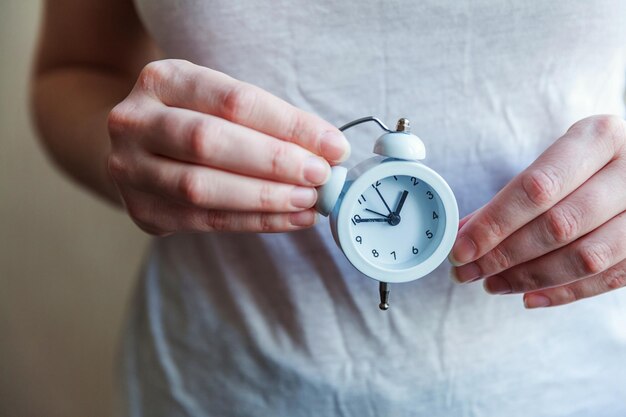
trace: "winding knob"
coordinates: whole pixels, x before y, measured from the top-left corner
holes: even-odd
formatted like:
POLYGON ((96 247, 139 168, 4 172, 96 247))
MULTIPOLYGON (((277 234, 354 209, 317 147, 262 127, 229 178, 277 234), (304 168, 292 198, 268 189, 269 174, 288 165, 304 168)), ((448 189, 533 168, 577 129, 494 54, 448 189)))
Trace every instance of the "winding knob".
POLYGON ((400 118, 397 123, 396 130, 397 132, 410 133, 410 122, 409 120, 405 118, 400 118))

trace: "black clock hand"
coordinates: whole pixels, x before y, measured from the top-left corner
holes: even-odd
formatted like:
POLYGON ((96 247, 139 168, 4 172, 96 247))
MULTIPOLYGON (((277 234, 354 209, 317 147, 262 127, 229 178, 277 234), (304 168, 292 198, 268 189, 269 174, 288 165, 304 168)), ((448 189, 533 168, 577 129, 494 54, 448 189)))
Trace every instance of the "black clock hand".
POLYGON ((354 219, 356 223, 369 222, 388 222, 388 220, 385 216, 385 218, 370 218, 364 219, 362 218, 354 219))
POLYGON ((363 210, 368 211, 370 212, 384 217, 388 217, 388 215, 385 215, 380 213, 367 208, 363 210))
POLYGON ((378 189, 379 188, 374 187, 374 188, 383 202, 385 206, 389 212, 390 216, 392 213, 392 212, 378 189))
POLYGON ((403 192, 399 202, 394 213, 392 213, 398 217, 403 206, 405 201, 408 194, 408 192, 407 190, 403 191, 403 192))

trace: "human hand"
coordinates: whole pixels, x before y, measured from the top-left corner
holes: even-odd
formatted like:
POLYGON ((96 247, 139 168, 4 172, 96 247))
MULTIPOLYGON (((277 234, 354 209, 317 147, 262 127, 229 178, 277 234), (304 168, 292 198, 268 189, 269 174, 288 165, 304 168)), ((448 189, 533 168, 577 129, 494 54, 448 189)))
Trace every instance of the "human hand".
POLYGON ((324 183, 330 175, 330 164, 344 160, 349 155, 349 144, 337 128, 318 117, 300 110, 260 88, 236 80, 222 73, 179 60, 165 60, 151 63, 144 68, 133 90, 128 97, 111 111, 108 122, 112 148, 108 161, 109 172, 117 186, 130 216, 145 231, 159 236, 181 231, 245 231, 268 232, 288 231, 313 226, 316 217, 313 207, 317 198, 315 187, 324 183))
POLYGON ((577 122, 533 163, 509 183, 485 206, 463 219, 450 259, 456 265, 463 265, 453 269, 454 277, 462 283, 485 277, 484 288, 493 294, 525 293, 524 302, 527 308, 554 306, 597 295, 626 285, 626 121, 614 116, 593 116, 577 122))

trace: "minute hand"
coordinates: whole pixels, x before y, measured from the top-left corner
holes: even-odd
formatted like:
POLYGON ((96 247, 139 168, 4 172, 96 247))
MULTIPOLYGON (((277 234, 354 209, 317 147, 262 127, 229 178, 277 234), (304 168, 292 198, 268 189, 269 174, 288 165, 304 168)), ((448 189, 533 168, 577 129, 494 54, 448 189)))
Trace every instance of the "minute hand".
POLYGON ((406 189, 402 194, 399 202, 394 213, 392 214, 399 215, 401 210, 408 195, 408 191, 406 189))
POLYGON ((379 188, 374 187, 374 188, 378 194, 388 211, 390 215, 392 212, 389 207, 385 200, 378 189, 379 188))

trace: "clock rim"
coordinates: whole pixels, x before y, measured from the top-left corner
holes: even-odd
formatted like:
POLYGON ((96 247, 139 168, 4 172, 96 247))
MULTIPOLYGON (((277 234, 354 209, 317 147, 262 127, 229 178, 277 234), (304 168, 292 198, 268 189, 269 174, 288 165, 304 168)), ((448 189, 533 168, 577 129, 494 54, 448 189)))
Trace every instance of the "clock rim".
POLYGON ((336 214, 336 220, 337 242, 348 260, 355 268, 367 276, 378 281, 393 283, 409 282, 424 277, 441 265, 449 255, 455 240, 458 228, 459 218, 458 206, 453 192, 447 182, 434 170, 417 161, 387 160, 365 171, 351 182, 342 199, 336 214), (349 227, 351 210, 357 199, 365 188, 376 181, 394 175, 413 176, 426 183, 438 194, 446 214, 446 219, 442 238, 430 257, 415 266, 403 269, 390 269, 383 266, 376 266, 362 258, 351 238, 349 227))

